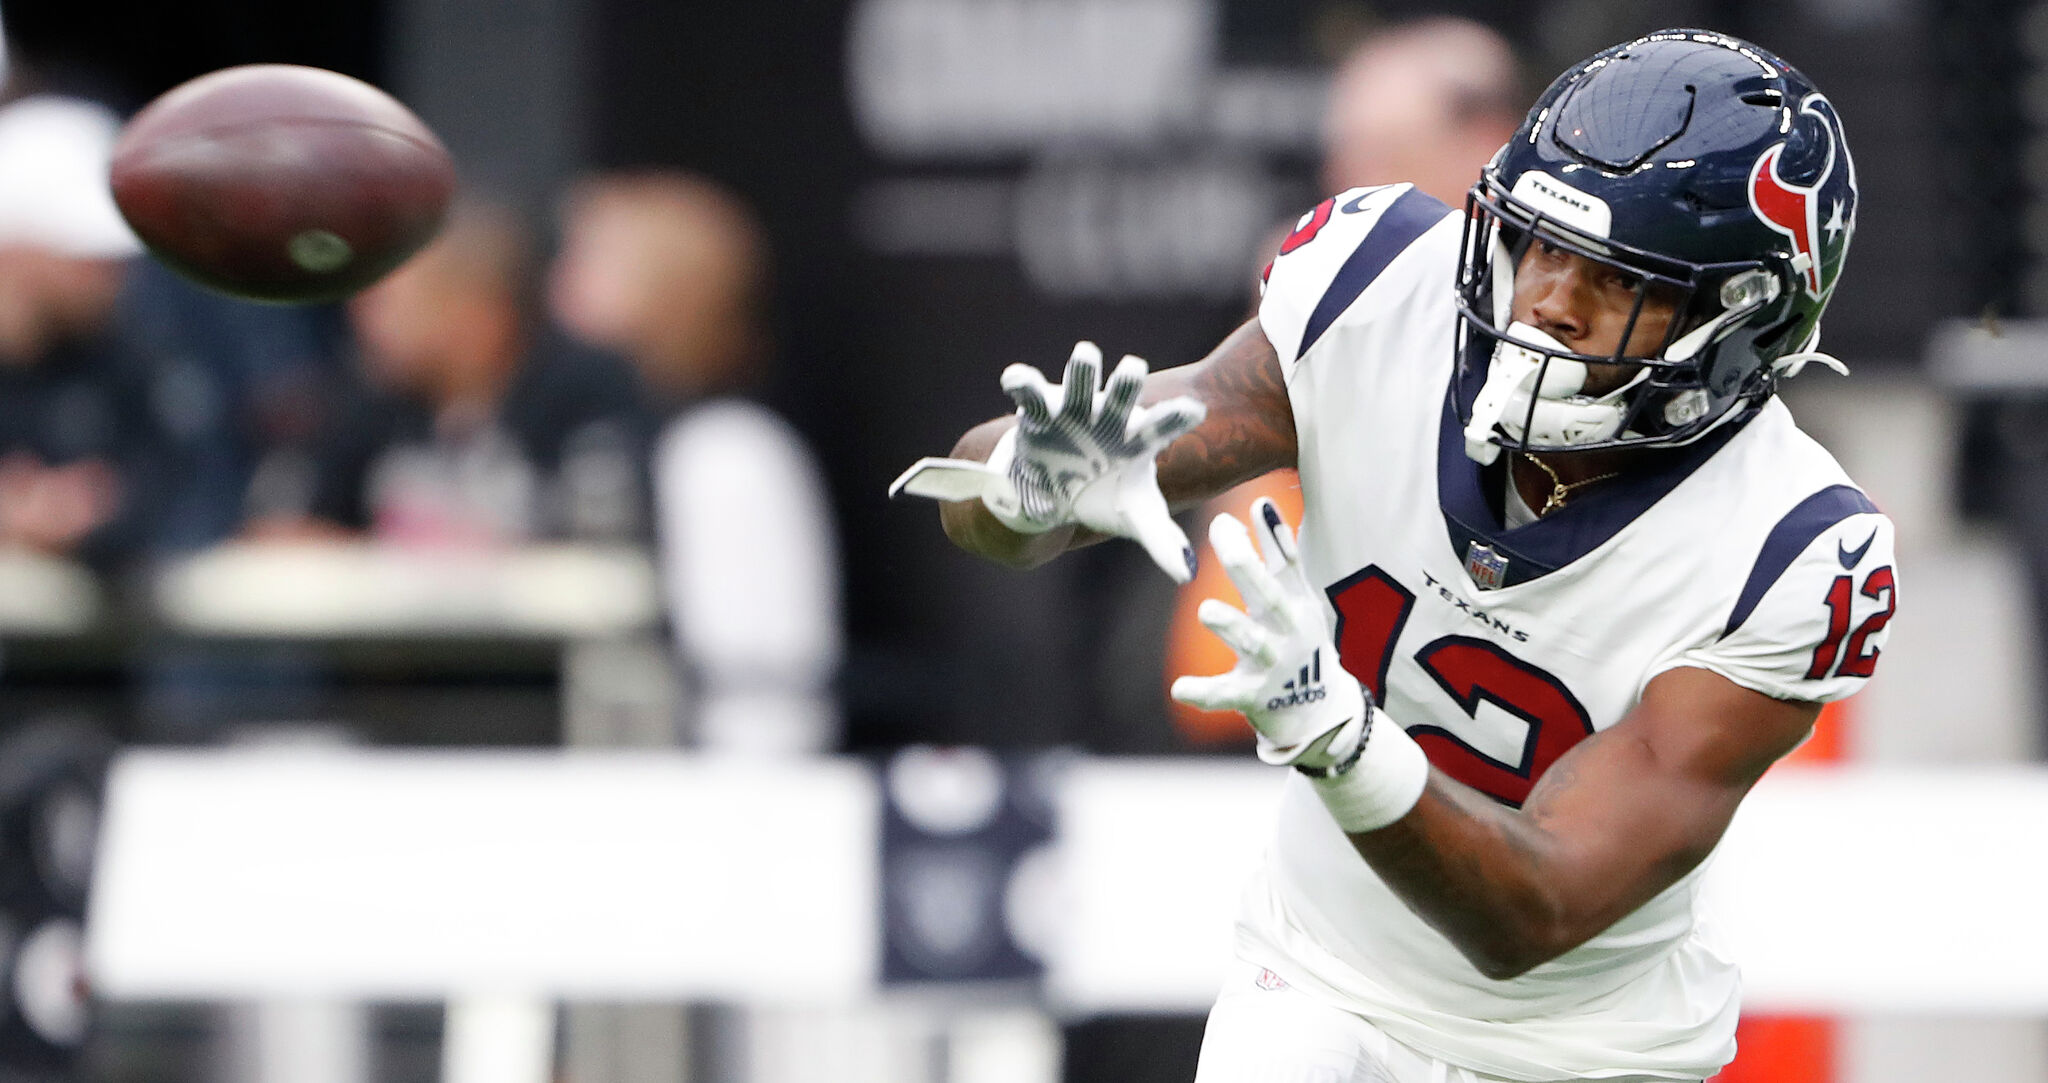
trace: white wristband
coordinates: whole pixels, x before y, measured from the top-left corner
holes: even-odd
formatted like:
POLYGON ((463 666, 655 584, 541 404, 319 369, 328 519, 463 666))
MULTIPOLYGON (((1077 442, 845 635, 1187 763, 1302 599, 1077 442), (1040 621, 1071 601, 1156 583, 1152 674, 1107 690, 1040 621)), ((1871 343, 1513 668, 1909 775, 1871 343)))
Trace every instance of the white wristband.
POLYGON ((1376 707, 1371 707, 1371 727, 1357 762, 1350 769, 1328 777, 1310 780, 1336 823, 1349 835, 1376 830, 1401 819, 1418 803, 1428 781, 1429 763, 1422 749, 1395 720, 1376 707))

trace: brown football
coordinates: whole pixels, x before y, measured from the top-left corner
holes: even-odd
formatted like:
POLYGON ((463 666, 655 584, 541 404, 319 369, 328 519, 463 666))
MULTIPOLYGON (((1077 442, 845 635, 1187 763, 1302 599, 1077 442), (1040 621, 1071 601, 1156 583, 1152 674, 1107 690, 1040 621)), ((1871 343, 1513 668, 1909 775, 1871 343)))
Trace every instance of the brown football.
POLYGON ((432 131, 401 103, 367 83, 325 69, 266 63, 224 69, 190 80, 156 99, 127 123, 113 152, 110 180, 114 199, 134 232, 163 263, 204 285, 245 298, 282 303, 320 302, 344 298, 381 278, 434 237, 457 183, 450 156, 432 131))

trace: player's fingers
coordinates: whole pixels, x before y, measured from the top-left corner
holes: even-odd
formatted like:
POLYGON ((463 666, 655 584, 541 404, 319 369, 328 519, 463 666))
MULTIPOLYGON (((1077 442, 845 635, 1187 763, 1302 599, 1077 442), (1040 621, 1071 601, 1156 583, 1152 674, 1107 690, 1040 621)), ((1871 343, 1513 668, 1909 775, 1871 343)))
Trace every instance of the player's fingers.
POLYGON ((1245 601, 1247 610, 1257 615, 1263 615, 1284 609, 1285 594, 1279 583, 1267 569, 1254 547, 1246 525, 1226 513, 1218 516, 1212 523, 1210 534, 1211 546, 1219 561, 1245 601))
POLYGON ((1176 678, 1170 689, 1170 695, 1176 700, 1202 710, 1222 711, 1226 710, 1244 712, 1251 706, 1257 690, 1250 687, 1234 673, 1228 673, 1210 676, 1183 676, 1176 678))
POLYGON ((1102 364, 1101 351, 1092 342, 1082 341, 1074 347, 1063 376, 1063 399, 1059 413, 1062 420, 1085 426, 1091 419, 1100 378, 1102 364))
POLYGON ((1203 599, 1196 614, 1202 624, 1226 643, 1240 658, 1250 660, 1264 667, 1272 667, 1280 647, 1274 636, 1241 610, 1218 599, 1203 599))
POLYGON ((1293 602, 1286 609, 1289 627, 1296 632, 1310 631, 1320 626, 1324 619, 1321 602, 1322 594, 1313 584, 1300 558, 1299 537, 1284 519, 1276 505, 1270 498, 1261 497, 1254 502, 1253 517, 1259 523, 1267 567, 1282 587, 1290 593, 1293 602))
POLYGON ((1041 424, 1049 423, 1052 418, 1050 402, 1057 390, 1036 367, 1027 364, 1017 363, 1006 367, 1001 376, 1001 386, 1028 419, 1041 424))
POLYGON ((1252 505, 1252 519, 1258 525, 1266 567, 1277 576, 1285 574, 1299 560, 1294 534, 1270 498, 1260 497, 1252 505))
POLYGON ((1142 392, 1147 371, 1146 362, 1134 356, 1126 355, 1108 377, 1097 412, 1098 437, 1106 444, 1113 444, 1124 436, 1126 426, 1142 392))
POLYGON ((1198 425, 1206 418, 1206 404, 1190 397, 1178 397, 1153 404, 1137 412, 1127 427, 1127 440, 1143 454, 1156 455, 1158 451, 1198 425))
POLYGON ((1119 481, 1119 500, 1123 529, 1119 532, 1137 541, 1160 568, 1176 582, 1184 584, 1192 580, 1196 570, 1196 557, 1185 533, 1174 520, 1170 510, 1157 486, 1155 473, 1148 469, 1132 471, 1119 481))

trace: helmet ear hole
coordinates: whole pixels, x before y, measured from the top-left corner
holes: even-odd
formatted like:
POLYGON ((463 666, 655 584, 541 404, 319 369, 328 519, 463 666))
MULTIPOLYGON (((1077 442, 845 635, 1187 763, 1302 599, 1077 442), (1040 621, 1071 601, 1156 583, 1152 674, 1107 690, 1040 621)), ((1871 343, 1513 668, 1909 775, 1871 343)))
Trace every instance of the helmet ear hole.
POLYGON ((1789 351, 1790 344, 1787 340, 1789 335, 1795 330, 1797 325, 1789 323, 1784 323, 1772 328, 1764 334, 1759 335, 1755 341, 1755 346, 1759 351, 1775 355, 1789 351))

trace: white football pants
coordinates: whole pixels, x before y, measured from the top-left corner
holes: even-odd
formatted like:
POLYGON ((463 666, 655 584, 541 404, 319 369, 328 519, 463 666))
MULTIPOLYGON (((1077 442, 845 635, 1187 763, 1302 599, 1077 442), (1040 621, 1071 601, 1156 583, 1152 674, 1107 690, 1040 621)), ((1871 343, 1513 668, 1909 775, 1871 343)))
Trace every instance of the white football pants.
POLYGON ((1208 1017, 1195 1083, 1504 1083, 1508 1082, 1440 1061, 1394 1041, 1363 1017, 1334 1007, 1289 986, 1267 969, 1237 961, 1208 1017))

